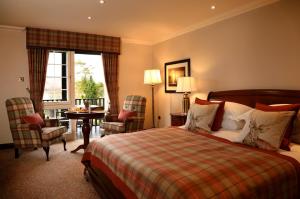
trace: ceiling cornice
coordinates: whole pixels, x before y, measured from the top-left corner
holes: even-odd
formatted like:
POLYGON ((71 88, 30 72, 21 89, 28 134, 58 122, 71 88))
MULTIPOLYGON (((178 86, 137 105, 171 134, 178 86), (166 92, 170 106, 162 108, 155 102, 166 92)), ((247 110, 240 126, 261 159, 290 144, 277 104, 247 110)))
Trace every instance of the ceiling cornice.
POLYGON ((155 45, 163 42, 177 37, 193 31, 201 29, 208 26, 227 19, 243 14, 261 7, 280 1, 281 0, 266 0, 262 2, 260 1, 256 1, 250 4, 238 8, 222 14, 210 19, 205 21, 188 27, 171 35, 160 40, 152 43, 152 45, 155 45))
POLYGON ((5 30, 9 30, 20 31, 24 31, 25 29, 25 27, 12 26, 6 25, 0 25, 0 29, 5 30))
POLYGON ((125 38, 121 38, 121 40, 123 43, 134 44, 143 45, 147 45, 152 46, 153 44, 153 42, 151 42, 140 40, 131 39, 125 38))

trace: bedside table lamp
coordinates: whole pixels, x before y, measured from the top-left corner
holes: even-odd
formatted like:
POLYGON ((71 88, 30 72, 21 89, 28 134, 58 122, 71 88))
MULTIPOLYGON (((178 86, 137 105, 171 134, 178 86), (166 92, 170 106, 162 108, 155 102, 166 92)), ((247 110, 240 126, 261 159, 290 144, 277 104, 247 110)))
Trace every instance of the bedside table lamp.
POLYGON ((193 77, 179 77, 177 80, 177 87, 176 92, 184 92, 183 96, 182 107, 184 113, 187 113, 189 109, 190 105, 189 92, 191 92, 195 90, 195 81, 193 77))
POLYGON ((144 71, 144 84, 146 84, 151 85, 152 89, 152 117, 153 127, 155 127, 154 112, 154 85, 158 84, 162 82, 161 80, 160 71, 159 69, 149 69, 144 71))

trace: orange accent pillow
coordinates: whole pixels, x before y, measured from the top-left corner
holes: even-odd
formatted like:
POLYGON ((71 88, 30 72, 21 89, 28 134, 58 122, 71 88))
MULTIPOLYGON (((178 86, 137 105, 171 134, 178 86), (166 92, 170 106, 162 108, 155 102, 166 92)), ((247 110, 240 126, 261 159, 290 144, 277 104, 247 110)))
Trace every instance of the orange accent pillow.
POLYGON ((122 121, 124 122, 127 118, 132 117, 137 115, 136 111, 130 111, 122 109, 119 114, 118 116, 118 120, 122 121))
POLYGON ((284 134, 284 137, 281 143, 280 148, 284 150, 290 151, 289 145, 290 141, 290 139, 293 129, 293 123, 297 116, 300 106, 300 104, 292 104, 286 105, 272 106, 259 103, 256 103, 256 109, 263 111, 270 112, 289 111, 293 111, 295 112, 291 120, 288 124, 288 126, 284 134))
POLYGON ((35 114, 27 115, 22 117, 22 121, 25 123, 32 124, 41 125, 39 126, 43 127, 45 126, 44 121, 40 115, 39 113, 33 113, 35 114))
POLYGON ((212 102, 205 100, 201 100, 203 99, 196 98, 195 101, 196 104, 203 105, 215 104, 219 104, 218 108, 216 112, 215 116, 211 129, 213 131, 218 131, 221 127, 222 122, 224 113, 224 109, 225 101, 217 102, 212 102))

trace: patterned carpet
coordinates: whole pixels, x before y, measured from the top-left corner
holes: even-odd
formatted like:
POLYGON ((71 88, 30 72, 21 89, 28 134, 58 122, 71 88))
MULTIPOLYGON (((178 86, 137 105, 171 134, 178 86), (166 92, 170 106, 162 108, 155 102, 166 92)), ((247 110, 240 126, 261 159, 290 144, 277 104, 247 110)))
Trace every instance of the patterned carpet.
POLYGON ((84 141, 82 139, 67 143, 67 151, 64 151, 62 143, 51 145, 49 154, 50 161, 45 161, 45 154, 42 148, 35 150, 23 151, 18 159, 14 159, 14 149, 4 150, 0 150, 0 198, 18 199, 20 198, 33 199, 37 198, 42 199, 46 198, 53 199, 51 198, 60 199, 83 199, 90 199, 99 198, 91 183, 86 181, 83 175, 84 166, 80 162, 84 150, 80 150, 76 153, 70 153, 70 151, 74 149, 84 141))

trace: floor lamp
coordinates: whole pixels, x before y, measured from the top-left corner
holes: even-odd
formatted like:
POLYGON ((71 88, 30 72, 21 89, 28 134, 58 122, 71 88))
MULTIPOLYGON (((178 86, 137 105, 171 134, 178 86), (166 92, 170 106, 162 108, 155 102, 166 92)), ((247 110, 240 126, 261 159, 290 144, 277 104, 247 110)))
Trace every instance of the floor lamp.
POLYGON ((154 85, 158 84, 162 82, 161 79, 160 70, 158 69, 149 69, 144 71, 144 84, 146 84, 151 85, 152 89, 152 126, 154 129, 155 125, 154 110, 154 85))

